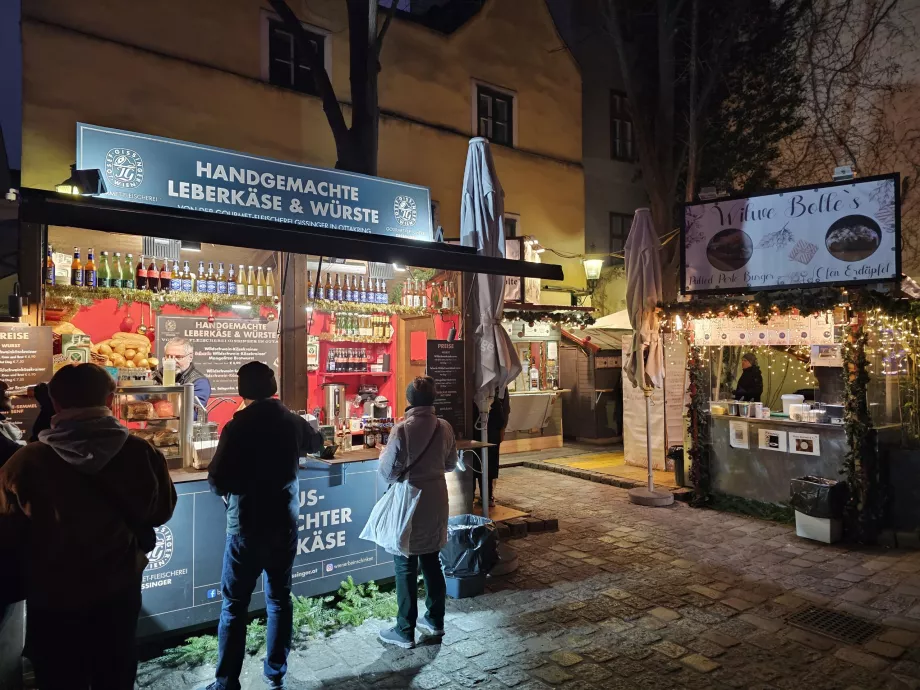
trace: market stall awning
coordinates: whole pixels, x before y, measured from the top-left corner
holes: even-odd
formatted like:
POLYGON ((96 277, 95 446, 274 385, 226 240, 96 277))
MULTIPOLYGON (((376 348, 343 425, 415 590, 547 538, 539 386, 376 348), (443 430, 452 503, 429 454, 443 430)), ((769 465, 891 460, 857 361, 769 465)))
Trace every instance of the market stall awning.
POLYGON ((83 196, 70 196, 44 190, 22 188, 19 218, 22 222, 71 227, 182 240, 189 240, 259 249, 335 257, 344 256, 365 261, 427 267, 444 270, 527 277, 549 280, 564 280, 563 271, 559 265, 518 261, 480 255, 472 248, 433 242, 425 242, 306 226, 302 226, 187 210, 170 209, 149 205, 83 196))

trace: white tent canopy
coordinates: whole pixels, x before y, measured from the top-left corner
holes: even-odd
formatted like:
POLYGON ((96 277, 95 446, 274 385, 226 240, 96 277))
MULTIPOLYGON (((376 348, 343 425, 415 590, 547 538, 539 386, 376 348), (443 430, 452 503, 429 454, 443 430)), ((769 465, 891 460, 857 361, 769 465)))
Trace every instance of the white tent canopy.
POLYGON ((594 324, 588 326, 586 330, 598 329, 632 331, 632 327, 629 320, 629 314, 627 309, 622 310, 602 317, 596 320, 594 324))

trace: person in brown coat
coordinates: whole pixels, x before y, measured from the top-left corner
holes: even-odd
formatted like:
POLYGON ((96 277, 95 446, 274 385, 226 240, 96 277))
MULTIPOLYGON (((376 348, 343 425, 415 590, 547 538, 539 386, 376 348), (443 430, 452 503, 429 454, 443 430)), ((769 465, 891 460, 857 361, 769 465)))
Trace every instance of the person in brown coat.
POLYGON ((136 671, 135 631, 141 604, 141 576, 155 541, 154 528, 170 520, 177 501, 164 456, 147 442, 133 436, 112 416, 110 408, 116 385, 108 373, 97 365, 85 364, 61 368, 50 381, 49 390, 55 411, 50 428, 39 433, 39 440, 16 452, 0 470, 0 549, 16 549, 21 555, 27 606, 27 650, 34 667, 38 686, 43 690, 133 690, 136 671))

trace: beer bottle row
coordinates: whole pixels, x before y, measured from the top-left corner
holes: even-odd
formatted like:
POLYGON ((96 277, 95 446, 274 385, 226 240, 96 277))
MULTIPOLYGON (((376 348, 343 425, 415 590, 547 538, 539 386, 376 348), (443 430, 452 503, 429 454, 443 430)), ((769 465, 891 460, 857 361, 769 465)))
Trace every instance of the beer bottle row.
POLYGON ((349 303, 387 304, 389 300, 385 280, 354 276, 347 273, 343 279, 336 273, 334 284, 329 273, 325 274, 325 283, 318 275, 316 285, 313 281, 312 272, 308 272, 307 291, 309 300, 322 300, 349 303))
MULTIPOLYGON (((223 262, 218 262, 218 268, 214 269, 214 262, 209 262, 206 270, 204 260, 199 261, 197 272, 192 272, 188 261, 184 261, 181 270, 178 261, 174 261, 171 269, 165 259, 159 268, 151 256, 149 264, 145 264, 145 257, 141 255, 135 267, 132 254, 128 253, 123 262, 121 252, 115 252, 111 261, 107 251, 103 251, 97 265, 93 248, 89 248, 85 263, 81 261, 80 247, 74 247, 71 263, 70 282, 72 286, 91 288, 114 288, 148 290, 155 293, 188 293, 236 295, 254 297, 272 297, 276 294, 272 268, 248 266, 248 276, 244 265, 240 265, 238 273, 234 264, 229 264, 229 270, 225 270, 223 262)), ((56 285, 56 273, 52 247, 49 243, 47 253, 45 271, 45 285, 52 286, 56 285)))

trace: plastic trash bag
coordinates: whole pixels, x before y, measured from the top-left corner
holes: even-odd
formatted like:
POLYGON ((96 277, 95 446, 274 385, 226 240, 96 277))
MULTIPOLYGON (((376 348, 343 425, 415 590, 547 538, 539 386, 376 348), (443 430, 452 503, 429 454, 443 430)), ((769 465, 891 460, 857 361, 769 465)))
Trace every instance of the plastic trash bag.
POLYGON ((391 485, 372 510, 367 522, 359 537, 375 543, 392 555, 408 556, 412 527, 412 518, 419 502, 421 490, 403 481, 391 485))
POLYGON ((838 519, 842 517, 844 508, 848 498, 848 488, 845 482, 814 476, 799 477, 790 481, 790 504, 795 510, 812 517, 827 519, 838 519))
POLYGON ((457 578, 488 574, 498 561, 498 532, 494 522, 485 517, 467 514, 451 517, 448 521, 448 536, 447 543, 439 553, 445 576, 457 578))

